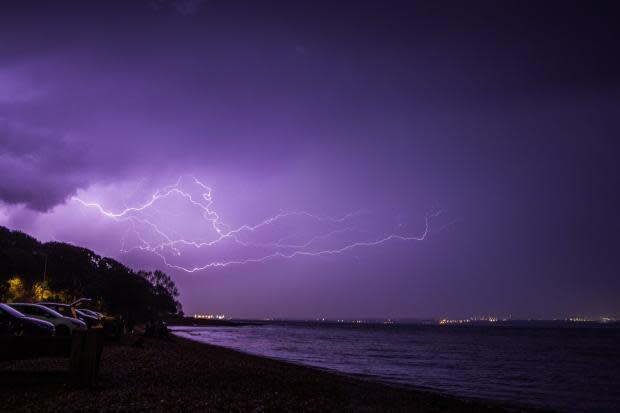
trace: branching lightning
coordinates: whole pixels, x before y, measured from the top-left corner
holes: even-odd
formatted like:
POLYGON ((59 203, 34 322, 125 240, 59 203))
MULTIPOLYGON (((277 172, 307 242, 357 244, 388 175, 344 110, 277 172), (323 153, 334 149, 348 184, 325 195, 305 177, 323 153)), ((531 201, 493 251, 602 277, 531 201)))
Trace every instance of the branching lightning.
POLYGON ((190 273, 212 268, 263 262, 275 259, 291 259, 304 256, 315 257, 341 254, 356 248, 377 246, 392 241, 424 241, 430 232, 430 221, 442 211, 427 214, 424 229, 419 235, 401 235, 393 233, 373 236, 354 224, 353 220, 364 215, 364 211, 353 212, 338 218, 320 216, 304 211, 282 211, 253 225, 247 224, 232 228, 224 223, 213 206, 212 188, 193 177, 179 177, 176 183, 156 191, 145 203, 115 212, 106 209, 99 203, 85 201, 78 197, 72 197, 73 201, 96 211, 103 217, 128 224, 122 242, 121 252, 125 253, 135 250, 147 251, 160 257, 167 266, 190 273), (157 206, 171 200, 177 203, 181 199, 183 207, 199 213, 199 224, 207 226, 198 233, 189 237, 182 235, 178 228, 167 228, 170 220, 159 217, 164 212, 157 206), (283 236, 273 236, 268 240, 255 240, 252 236, 264 235, 265 231, 292 219, 309 221, 318 232, 313 234, 297 234, 288 232, 283 236), (189 254, 203 262, 198 265, 184 265, 179 258, 189 254), (233 257, 213 258, 213 253, 220 253, 219 248, 230 253, 221 255, 231 255, 230 250, 234 250, 233 257), (127 240, 130 236, 136 240, 137 245, 127 246, 127 240), (187 189, 188 181, 191 187, 187 189))

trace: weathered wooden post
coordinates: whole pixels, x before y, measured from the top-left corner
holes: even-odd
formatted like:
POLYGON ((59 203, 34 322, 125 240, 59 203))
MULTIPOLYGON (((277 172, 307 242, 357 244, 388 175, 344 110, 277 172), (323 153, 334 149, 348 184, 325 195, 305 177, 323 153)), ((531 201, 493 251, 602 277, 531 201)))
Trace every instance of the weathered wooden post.
POLYGON ((99 369, 99 364, 103 347, 103 330, 100 328, 92 328, 84 331, 73 331, 72 338, 69 363, 69 370, 71 378, 78 386, 91 386, 95 384, 99 369))

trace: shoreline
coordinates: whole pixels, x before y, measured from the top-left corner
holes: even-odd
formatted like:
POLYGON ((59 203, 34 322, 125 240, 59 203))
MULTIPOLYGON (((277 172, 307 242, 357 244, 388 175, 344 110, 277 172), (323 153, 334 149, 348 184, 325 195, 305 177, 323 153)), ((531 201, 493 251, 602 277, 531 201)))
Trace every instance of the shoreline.
MULTIPOLYGON (((557 411, 547 408, 534 406, 526 404, 519 404, 512 402, 479 397, 458 395, 445 392, 435 388, 416 385, 408 383, 384 380, 379 376, 368 375, 344 372, 326 367, 315 366, 292 360, 245 352, 241 350, 216 344, 213 344, 187 337, 178 336, 174 332, 186 333, 191 330, 185 330, 177 329, 170 332, 179 339, 226 350, 243 355, 290 365, 301 368, 314 370, 320 373, 372 384, 380 385, 408 392, 417 392, 448 399, 452 399, 457 402, 481 404, 491 408, 496 408, 501 410, 492 410, 490 411, 506 412, 561 413, 557 411)), ((169 326, 172 327, 187 327, 185 326, 169 326)))
MULTIPOLYGON (((235 348, 210 343, 176 335, 175 332, 186 333, 192 330, 182 330, 171 330, 171 334, 179 339, 227 350, 246 356, 254 357, 292 365, 297 367, 310 369, 331 375, 372 383, 376 383, 408 391, 408 390, 432 393, 443 396, 475 401, 501 404, 502 402, 488 399, 462 396, 445 393, 433 388, 420 386, 411 384, 394 382, 383 380, 378 376, 350 373, 344 372, 326 367, 316 366, 302 363, 297 361, 246 352, 235 348)), ((181 326, 169 326, 172 327, 183 327, 181 326)), ((521 407, 530 407, 528 406, 518 406, 521 407)))
POLYGON ((49 411, 77 412, 90 411, 112 412, 129 411, 168 412, 172 411, 297 412, 462 412, 499 412, 520 411, 541 412, 545 410, 517 406, 505 406, 493 401, 464 399, 427 390, 406 388, 377 381, 254 355, 172 335, 171 340, 159 339, 142 339, 142 347, 133 346, 138 337, 127 338, 119 343, 108 343, 104 349, 98 383, 93 389, 79 389, 62 381, 67 359, 45 359, 5 362, 0 363, 0 397, 6 410, 14 412, 49 411))

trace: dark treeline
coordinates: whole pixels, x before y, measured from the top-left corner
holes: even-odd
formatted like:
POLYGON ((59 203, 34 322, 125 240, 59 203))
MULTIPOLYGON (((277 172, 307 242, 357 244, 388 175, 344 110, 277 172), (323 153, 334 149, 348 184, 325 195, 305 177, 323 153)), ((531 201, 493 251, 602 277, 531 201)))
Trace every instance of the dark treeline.
POLYGON ((177 288, 168 275, 160 271, 151 272, 135 271, 110 258, 102 257, 87 249, 63 243, 55 242, 42 243, 27 234, 0 226, 0 301, 54 301, 68 303, 78 298, 87 297, 95 300, 89 307, 113 314, 131 318, 137 322, 164 315, 181 313, 177 288))

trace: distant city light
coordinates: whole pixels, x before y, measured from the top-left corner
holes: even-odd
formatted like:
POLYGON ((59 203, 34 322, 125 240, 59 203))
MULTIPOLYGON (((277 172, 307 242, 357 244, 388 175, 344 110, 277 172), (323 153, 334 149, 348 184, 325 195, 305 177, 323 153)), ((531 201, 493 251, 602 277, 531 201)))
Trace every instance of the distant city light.
MULTIPOLYGON (((501 320, 495 316, 484 316, 482 317, 470 317, 466 319, 440 319, 438 323, 441 325, 464 324, 475 322, 482 322, 495 323, 501 320)), ((511 319, 504 318, 500 321, 508 321, 511 319)))
POLYGON ((223 314, 194 314, 194 319, 198 319, 215 320, 225 320, 226 316, 223 314))
MULTIPOLYGON (((457 325, 473 323, 491 323, 515 321, 511 317, 507 318, 501 318, 494 316, 485 316, 481 317, 471 317, 464 319, 442 319, 438 320, 438 325, 457 325)), ((574 323, 612 323, 618 321, 614 319, 607 317, 592 318, 584 317, 570 317, 563 319, 555 319, 552 321, 562 321, 574 323)), ((547 320, 535 320, 529 319, 526 321, 549 321, 547 320)))

